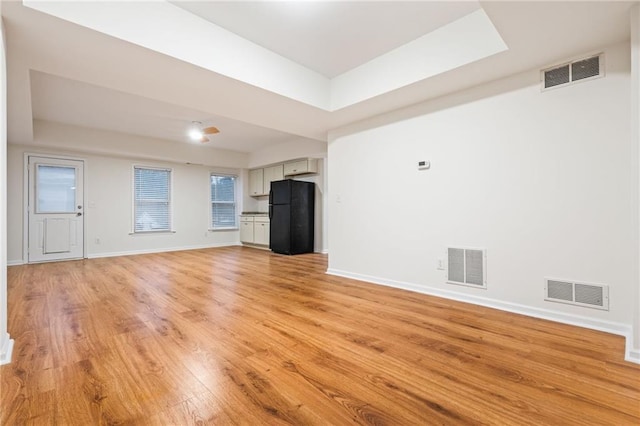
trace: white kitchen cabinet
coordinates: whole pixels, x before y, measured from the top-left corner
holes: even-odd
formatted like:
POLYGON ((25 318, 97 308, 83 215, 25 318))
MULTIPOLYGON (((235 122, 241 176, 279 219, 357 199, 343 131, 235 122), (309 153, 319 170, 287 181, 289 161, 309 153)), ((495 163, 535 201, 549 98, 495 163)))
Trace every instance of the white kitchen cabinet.
POLYGON ((240 221, 240 241, 243 243, 254 243, 254 216, 241 216, 240 221))
POLYGON ((269 245, 269 239, 270 223, 268 217, 264 217, 256 216, 254 222, 254 243, 261 245, 269 245))
POLYGON ((251 214, 243 214, 240 218, 240 241, 245 244, 249 244, 259 246, 264 246, 268 247, 269 243, 270 229, 269 217, 264 214, 255 215, 251 214))
POLYGON ((271 182, 275 181, 284 180, 283 164, 273 166, 264 168, 263 177, 264 188, 263 191, 264 194, 268 195, 270 191, 270 186, 271 182))
POLYGON ((285 163, 283 168, 284 176, 291 176, 295 175, 313 173, 317 173, 317 159, 304 159, 291 162, 285 163))
POLYGON ((306 174, 317 173, 317 159, 306 158, 308 159, 297 160, 258 169, 253 169, 249 170, 249 195, 253 197, 257 197, 269 195, 271 182, 282 180, 286 177, 306 174))
POLYGON ((254 169, 249 171, 249 196, 257 196, 264 195, 264 169, 254 169))

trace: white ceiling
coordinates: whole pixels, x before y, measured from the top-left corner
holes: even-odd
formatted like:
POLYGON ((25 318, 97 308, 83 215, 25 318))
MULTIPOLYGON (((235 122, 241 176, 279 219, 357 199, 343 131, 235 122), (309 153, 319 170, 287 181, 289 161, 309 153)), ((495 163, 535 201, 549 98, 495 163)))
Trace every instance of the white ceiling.
POLYGON ((443 26, 480 8, 480 3, 473 1, 463 2, 389 1, 371 2, 283 1, 279 2, 237 1, 176 1, 172 3, 259 45, 290 59, 327 77, 332 78, 443 26))
MULTIPOLYGON (((197 120, 220 127, 221 131, 209 146, 245 152, 253 152, 275 144, 297 140, 326 140, 328 131, 374 116, 516 73, 554 64, 583 53, 593 52, 607 45, 629 39, 629 9, 634 2, 486 2, 480 4, 507 45, 509 50, 334 111, 324 110, 239 80, 23 6, 20 2, 2 1, 1 9, 7 37, 8 104, 8 138, 10 143, 32 143, 34 118, 189 143, 185 134, 189 121, 197 120)), ((308 14, 315 13, 310 25, 307 17, 287 18, 285 3, 300 12, 306 2, 254 2, 179 4, 182 9, 198 9, 197 13, 289 58, 328 76, 335 75, 414 37, 419 30, 428 31, 477 7, 478 3, 318 2, 306 4, 308 14)), ((234 57, 223 57, 224 61, 234 61, 234 57)), ((145 30, 144 22, 140 22, 141 32, 145 30)))
POLYGON ((186 135, 194 120, 201 122, 203 127, 214 126, 224 130, 220 133, 209 136, 209 141, 201 146, 244 152, 254 152, 272 144, 285 143, 297 138, 291 134, 219 116, 215 116, 191 109, 93 85, 32 70, 30 75, 33 116, 36 119, 58 122, 74 125, 194 144, 201 143, 191 141, 186 135))

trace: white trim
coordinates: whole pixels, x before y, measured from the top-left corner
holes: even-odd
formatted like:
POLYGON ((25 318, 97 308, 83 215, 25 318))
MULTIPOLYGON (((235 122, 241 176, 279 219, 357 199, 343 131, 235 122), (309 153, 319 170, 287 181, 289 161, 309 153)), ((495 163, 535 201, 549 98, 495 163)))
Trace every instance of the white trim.
POLYGON ((4 339, 4 344, 0 350, 0 365, 3 365, 11 363, 12 357, 12 353, 14 345, 14 340, 10 338, 9 333, 5 333, 4 339))
POLYGON ((631 342, 631 340, 627 335, 626 341, 627 343, 626 348, 625 361, 631 362, 633 363, 640 364, 640 349, 631 349, 628 347, 630 342, 631 342))
POLYGON ((625 360, 636 363, 640 363, 640 351, 631 348, 632 340, 632 327, 626 324, 601 320, 539 308, 472 295, 422 286, 415 284, 386 279, 329 268, 326 272, 328 274, 415 292, 482 306, 504 311, 557 322, 569 325, 577 326, 622 336, 626 338, 625 360))
POLYGON ((148 230, 150 231, 145 231, 131 232, 127 235, 133 236, 148 235, 169 234, 174 234, 178 231, 174 230, 157 230, 159 231, 152 230, 148 230))
POLYGON ((88 255, 88 259, 100 258, 124 256, 144 254, 162 253, 167 252, 181 251, 202 249, 222 247, 241 246, 240 242, 233 242, 231 243, 219 243, 199 245, 175 247, 155 249, 148 249, 116 252, 96 253, 88 255))
POLYGON ((28 166, 30 154, 25 152, 23 156, 23 245, 22 243, 23 251, 23 259, 28 263, 28 251, 29 245, 28 230, 29 216, 28 212, 29 194, 29 170, 28 166))
POLYGON ((7 266, 15 266, 24 265, 25 263, 25 261, 21 259, 19 260, 15 260, 7 261, 7 266))

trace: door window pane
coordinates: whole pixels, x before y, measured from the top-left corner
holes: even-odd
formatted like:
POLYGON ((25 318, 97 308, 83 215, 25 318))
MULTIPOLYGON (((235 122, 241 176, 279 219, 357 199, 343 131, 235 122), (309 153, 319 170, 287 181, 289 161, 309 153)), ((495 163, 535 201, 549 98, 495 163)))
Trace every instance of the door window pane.
POLYGON ((76 202, 76 169, 72 167, 41 165, 37 165, 36 180, 36 213, 74 213, 76 202))

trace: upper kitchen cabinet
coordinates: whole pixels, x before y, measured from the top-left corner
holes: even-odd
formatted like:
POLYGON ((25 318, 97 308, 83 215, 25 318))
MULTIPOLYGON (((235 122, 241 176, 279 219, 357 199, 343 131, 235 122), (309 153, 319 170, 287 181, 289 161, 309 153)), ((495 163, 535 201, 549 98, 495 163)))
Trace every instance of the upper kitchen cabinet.
POLYGON ((264 168, 263 177, 263 193, 268 195, 270 191, 271 186, 271 182, 275 181, 284 180, 283 165, 281 164, 273 166, 264 168))
POLYGON ((291 176, 305 174, 313 173, 317 173, 317 159, 303 159, 290 162, 284 164, 284 176, 291 176))
POLYGON ((249 170, 249 195, 253 197, 268 196, 271 188, 271 182, 282 180, 286 178, 298 175, 317 173, 317 159, 306 158, 308 159, 291 160, 285 163, 278 164, 262 168, 249 170))
POLYGON ((254 169, 249 171, 249 192, 250 196, 257 196, 264 195, 264 169, 254 169))

